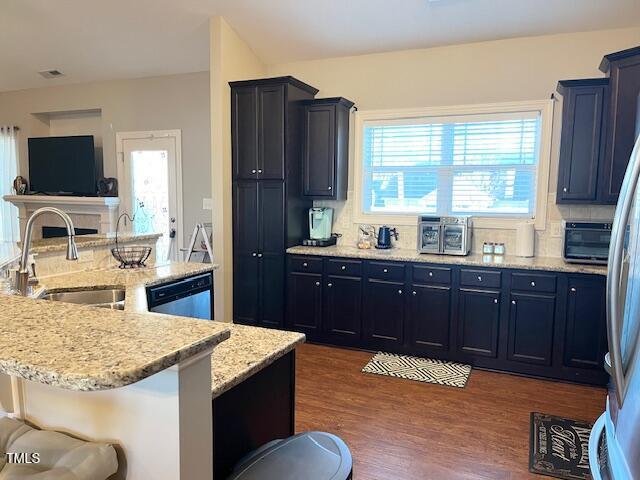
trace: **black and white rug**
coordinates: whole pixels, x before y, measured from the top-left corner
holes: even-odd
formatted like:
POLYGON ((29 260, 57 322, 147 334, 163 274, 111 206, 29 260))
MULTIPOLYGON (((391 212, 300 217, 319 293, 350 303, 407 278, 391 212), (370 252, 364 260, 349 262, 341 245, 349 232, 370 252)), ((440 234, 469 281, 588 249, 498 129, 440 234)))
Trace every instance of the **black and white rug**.
POLYGON ((394 377, 435 384, 464 388, 471 371, 471 365, 412 356, 379 352, 363 367, 362 372, 394 377))
POLYGON ((529 468, 531 472, 555 477, 568 480, 585 480, 593 478, 590 473, 588 449, 589 440, 592 424, 541 413, 533 412, 531 416, 530 463, 529 468))

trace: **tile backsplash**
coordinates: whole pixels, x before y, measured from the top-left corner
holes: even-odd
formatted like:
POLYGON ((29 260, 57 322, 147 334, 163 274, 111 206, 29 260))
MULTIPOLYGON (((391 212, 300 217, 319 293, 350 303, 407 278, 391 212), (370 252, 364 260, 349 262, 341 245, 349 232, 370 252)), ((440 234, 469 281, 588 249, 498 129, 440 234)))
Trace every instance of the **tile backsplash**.
MULTIPOLYGON (((615 206, 580 206, 556 205, 555 200, 556 195, 555 192, 548 194, 546 230, 536 231, 535 248, 535 256, 562 257, 562 231, 560 227, 562 220, 573 219, 581 220, 590 219, 601 221, 612 221, 615 211, 615 206)), ((338 245, 357 245, 359 223, 354 222, 352 212, 353 200, 353 193, 349 192, 349 199, 343 202, 333 201, 315 201, 314 206, 334 207, 334 219, 333 232, 343 235, 338 241, 338 245)), ((474 228, 473 233, 472 252, 481 252, 483 242, 487 241, 505 243, 506 254, 515 251, 516 231, 509 229, 496 229, 474 228)), ((411 249, 417 249, 417 228, 413 226, 398 226, 399 238, 395 245, 400 248, 411 249)))

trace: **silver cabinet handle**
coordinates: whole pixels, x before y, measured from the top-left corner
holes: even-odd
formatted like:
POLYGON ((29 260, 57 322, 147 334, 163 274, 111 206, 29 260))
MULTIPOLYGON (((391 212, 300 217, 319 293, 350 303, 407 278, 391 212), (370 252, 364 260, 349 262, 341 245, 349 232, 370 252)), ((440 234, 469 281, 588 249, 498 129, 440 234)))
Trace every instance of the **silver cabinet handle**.
POLYGON ((571 287, 570 291, 574 293, 577 291, 575 287, 571 287))
POLYGON ((497 304, 498 303, 498 299, 496 298, 494 298, 494 303, 497 304))
POLYGON ((482 281, 482 277, 480 276, 477 277, 478 281, 482 281))
POLYGON ((429 272, 428 275, 429 277, 433 277, 433 272, 429 272))
POLYGON ((320 286, 320 282, 315 282, 315 284, 316 286, 320 286))
POLYGON ((564 194, 565 193, 568 191, 567 187, 564 187, 563 190, 564 194))
POLYGON ((536 285, 535 281, 532 281, 530 285, 533 287, 537 286, 536 285))
POLYGON ((412 291, 412 295, 415 296, 417 295, 417 292, 416 291, 412 291))
POLYGON ((510 302, 514 305, 516 305, 516 301, 514 300, 513 300, 510 302))
POLYGON ((304 266, 305 268, 309 266, 308 265, 305 261, 303 264, 303 268, 304 266))
POLYGON ((263 255, 262 253, 258 253, 257 255, 260 259, 263 255))
POLYGON ((328 190, 332 190, 332 187, 330 186, 329 185, 328 190))
POLYGON ((403 292, 400 288, 398 291, 398 295, 399 293, 401 295, 403 292))
POLYGON ((341 268, 341 270, 344 270, 342 271, 346 270, 346 266, 344 265, 342 265, 341 268))
POLYGON ((333 285, 332 283, 328 283, 327 285, 330 289, 333 285))
POLYGON ((258 174, 262 174, 263 173, 262 169, 258 169, 258 172, 257 170, 258 174))
POLYGON ((386 269, 383 269, 383 273, 388 273, 388 269, 384 268, 386 269))
POLYGON ((256 172, 256 169, 252 169, 251 172, 253 174, 257 173, 256 172))
POLYGON ((252 254, 253 257, 256 257, 257 255, 256 251, 255 253, 254 251, 252 254))

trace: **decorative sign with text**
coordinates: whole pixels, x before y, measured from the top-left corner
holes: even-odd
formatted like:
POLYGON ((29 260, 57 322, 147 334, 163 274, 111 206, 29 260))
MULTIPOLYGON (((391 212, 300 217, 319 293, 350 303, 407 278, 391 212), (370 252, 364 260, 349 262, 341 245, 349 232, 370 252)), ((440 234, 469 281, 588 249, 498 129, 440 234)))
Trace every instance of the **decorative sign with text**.
POLYGON ((564 479, 591 479, 588 452, 589 439, 592 424, 534 412, 531 416, 530 463, 530 472, 553 476, 564 479))

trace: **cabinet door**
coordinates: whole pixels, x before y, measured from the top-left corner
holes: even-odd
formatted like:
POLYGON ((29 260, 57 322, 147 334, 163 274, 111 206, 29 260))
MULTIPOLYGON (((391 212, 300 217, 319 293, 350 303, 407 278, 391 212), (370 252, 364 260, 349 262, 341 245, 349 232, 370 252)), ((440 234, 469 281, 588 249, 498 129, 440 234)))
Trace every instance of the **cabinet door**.
POLYGON ((458 349, 463 353, 496 358, 497 353, 500 306, 500 293, 496 291, 491 291, 464 289, 459 289, 458 326, 458 349))
POLYGON ((261 254, 260 261, 260 317, 259 322, 262 326, 275 327, 282 327, 284 323, 284 299, 285 295, 284 288, 285 275, 284 260, 284 255, 265 254, 261 254))
POLYGON ((233 242, 234 254, 257 254, 259 250, 258 221, 259 216, 258 203, 258 183, 254 181, 242 181, 233 183, 233 242))
POLYGON ((336 110, 334 105, 313 105, 305 107, 305 132, 303 162, 304 196, 334 198, 335 166, 335 116, 336 110))
POLYGON ((324 327, 328 337, 332 339, 355 343, 359 342, 361 338, 361 325, 362 283, 360 278, 329 275, 325 281, 324 327))
POLYGON ((257 178, 258 160, 258 130, 257 89, 253 87, 237 87, 232 89, 232 158, 234 179, 244 179, 257 178))
POLYGON ((365 307, 365 314, 363 318, 363 329, 367 347, 385 349, 391 352, 397 351, 402 348, 403 338, 404 310, 404 284, 368 279, 366 283, 364 303, 365 307))
POLYGON ((259 117, 258 128, 258 179, 284 179, 285 145, 285 111, 284 107, 285 85, 259 87, 257 92, 259 117))
POLYGON ((509 325, 508 356, 509 360, 542 365, 551 365, 553 342, 553 334, 556 304, 554 295, 531 294, 511 293, 509 325))
POLYGON ((283 255, 285 248, 285 200, 284 183, 277 181, 275 182, 258 182, 258 199, 259 211, 258 215, 259 235, 259 251, 265 255, 270 254, 283 255))
POLYGON ((251 254, 238 254, 234 254, 233 296, 234 300, 233 311, 233 318, 235 323, 250 325, 257 325, 259 320, 259 264, 258 257, 251 254))
POLYGON ((588 87, 572 87, 564 89, 560 155, 557 198, 557 203, 569 203, 577 201, 596 201, 599 162, 601 155, 601 147, 603 119, 603 109, 606 95, 608 91, 608 86, 590 86, 588 87))
POLYGON ((409 299, 409 306, 406 322, 410 345, 413 350, 426 353, 441 353, 449 350, 449 339, 451 316, 451 288, 447 286, 435 286, 413 285, 409 299))
POLYGON ((322 275, 296 272, 291 272, 288 276, 288 283, 287 294, 288 298, 287 325, 290 329, 304 333, 308 335, 310 339, 316 338, 319 334, 321 329, 322 309, 322 275))
POLYGON ((604 356, 607 348, 606 343, 605 282, 604 277, 570 277, 568 281, 568 299, 565 338, 564 364, 567 366, 585 368, 602 368, 604 356))
POLYGON ((606 136, 606 147, 604 159, 603 186, 601 196, 607 203, 616 204, 626 169, 635 141, 638 104, 638 97, 640 93, 640 55, 635 55, 620 60, 611 62, 610 75, 610 105, 606 136))

